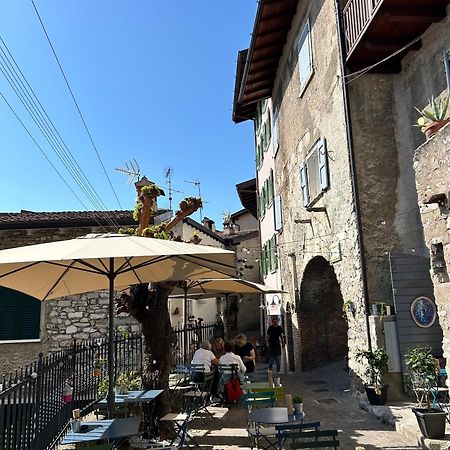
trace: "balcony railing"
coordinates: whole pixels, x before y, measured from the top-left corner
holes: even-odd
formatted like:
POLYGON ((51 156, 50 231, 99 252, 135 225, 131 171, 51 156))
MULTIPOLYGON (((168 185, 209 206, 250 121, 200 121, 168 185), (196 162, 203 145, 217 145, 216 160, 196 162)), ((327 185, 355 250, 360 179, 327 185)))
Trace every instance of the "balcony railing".
POLYGON ((343 18, 346 41, 346 45, 347 55, 350 55, 353 49, 359 40, 361 36, 375 15, 383 0, 349 0, 343 10, 343 18))

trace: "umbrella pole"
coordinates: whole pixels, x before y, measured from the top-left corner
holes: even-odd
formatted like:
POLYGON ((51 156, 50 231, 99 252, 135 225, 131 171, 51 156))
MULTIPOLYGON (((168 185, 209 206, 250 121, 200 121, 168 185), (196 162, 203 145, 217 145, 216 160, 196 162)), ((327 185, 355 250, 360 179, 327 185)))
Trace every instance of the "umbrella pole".
POLYGON ((183 285, 184 295, 184 308, 183 306, 184 314, 184 338, 183 336, 184 344, 184 359, 185 364, 189 364, 188 357, 189 350, 188 347, 188 334, 187 329, 188 317, 188 313, 187 309, 188 304, 187 291, 188 291, 187 284, 185 281, 183 285))
POLYGON ((113 413, 115 400, 114 391, 114 354, 114 280, 115 276, 114 271, 114 259, 110 257, 110 271, 108 276, 109 280, 109 324, 108 331, 109 335, 108 342, 108 380, 109 378, 107 403, 108 411, 108 418, 113 419, 113 413))

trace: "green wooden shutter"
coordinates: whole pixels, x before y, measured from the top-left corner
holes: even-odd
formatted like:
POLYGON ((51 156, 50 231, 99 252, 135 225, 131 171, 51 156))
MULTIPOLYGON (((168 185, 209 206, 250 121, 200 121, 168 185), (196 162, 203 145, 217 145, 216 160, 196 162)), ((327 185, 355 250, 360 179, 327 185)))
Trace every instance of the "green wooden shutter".
POLYGON ((38 339, 40 326, 40 312, 41 304, 37 299, 16 291, 2 287, 0 287, 0 340, 38 339))

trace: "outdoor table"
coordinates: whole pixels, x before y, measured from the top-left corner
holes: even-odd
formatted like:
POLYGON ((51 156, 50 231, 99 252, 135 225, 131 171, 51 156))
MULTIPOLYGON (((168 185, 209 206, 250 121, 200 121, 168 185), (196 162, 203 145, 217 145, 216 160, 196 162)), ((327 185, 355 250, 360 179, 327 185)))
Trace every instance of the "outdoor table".
MULTIPOLYGON (((114 400, 116 404, 131 403, 147 403, 152 401, 156 398, 163 393, 163 390, 149 390, 147 391, 130 391, 125 394, 115 394, 115 398, 114 400)), ((98 402, 100 404, 107 404, 107 397, 98 402)))
POLYGON ((140 417, 131 417, 129 418, 125 418, 102 420, 96 421, 82 422, 81 425, 88 427, 88 431, 75 433, 76 432, 70 432, 66 435, 61 444, 63 445, 76 444, 84 442, 104 440, 111 440, 123 437, 135 435, 138 432, 140 423, 140 417))
POLYGON ((257 423, 258 424, 275 425, 289 423, 301 423, 304 417, 304 413, 295 416, 293 415, 288 415, 288 411, 286 407, 269 407, 255 410, 251 412, 248 416, 248 421, 257 423))
POLYGON ((277 443, 271 441, 271 438, 275 438, 276 434, 276 430, 274 426, 284 424, 290 423, 294 424, 303 422, 304 414, 296 415, 289 415, 286 407, 270 407, 268 408, 258 409, 251 412, 247 417, 247 423, 255 423, 254 439, 256 439, 256 444, 259 448, 258 441, 262 438, 265 442, 265 448, 277 448, 277 443), (269 427, 265 428, 261 425, 269 425, 269 427))
POLYGON ((246 383, 241 386, 243 390, 248 391, 253 391, 251 390, 259 389, 270 388, 270 386, 269 382, 252 382, 250 383, 246 383))

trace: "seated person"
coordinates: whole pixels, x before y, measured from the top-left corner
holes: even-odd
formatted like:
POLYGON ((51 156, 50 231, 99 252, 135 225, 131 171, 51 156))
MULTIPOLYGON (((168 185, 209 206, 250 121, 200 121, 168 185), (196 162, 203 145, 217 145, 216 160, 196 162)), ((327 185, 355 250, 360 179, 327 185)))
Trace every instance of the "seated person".
MULTIPOLYGON (((203 340, 200 347, 194 354, 191 364, 203 364, 205 372, 211 372, 211 365, 218 365, 219 361, 218 360, 211 350, 211 343, 207 340, 203 340)), ((199 372, 195 372, 193 376, 193 382, 199 382, 203 381, 203 373, 199 372)))
POLYGON ((214 341, 212 350, 215 355, 218 359, 225 354, 224 347, 224 341, 221 337, 217 337, 214 341))
MULTIPOLYGON (((237 375, 242 383, 244 380, 244 375, 247 370, 240 356, 236 355, 234 352, 235 347, 233 341, 226 341, 224 345, 225 354, 219 358, 219 364, 230 365, 237 365, 238 369, 237 375)), ((222 380, 223 383, 225 383, 229 380, 222 380)))
POLYGON ((252 344, 248 342, 246 336, 243 334, 239 334, 235 339, 235 354, 240 356, 246 368, 247 373, 253 372, 255 369, 255 362, 256 356, 255 351, 252 344))

